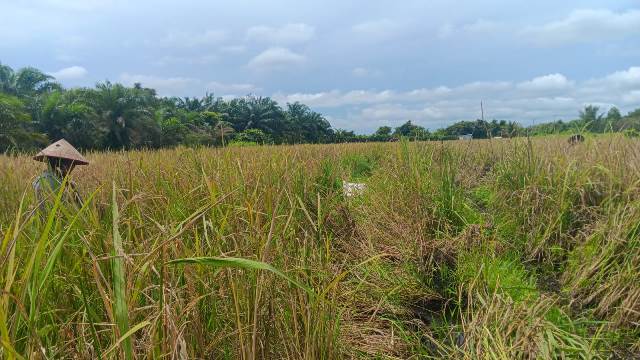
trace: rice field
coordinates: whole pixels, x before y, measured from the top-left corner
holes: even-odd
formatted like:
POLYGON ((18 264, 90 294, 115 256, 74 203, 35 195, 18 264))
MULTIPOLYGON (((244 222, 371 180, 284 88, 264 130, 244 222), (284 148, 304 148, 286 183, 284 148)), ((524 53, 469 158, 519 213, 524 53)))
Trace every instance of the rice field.
POLYGON ((4 359, 323 359, 564 359, 635 358, 640 352, 640 141, 608 134, 572 146, 562 137, 436 142, 417 142, 212 148, 96 153, 86 154, 92 165, 74 170, 73 178, 85 202, 71 204, 62 193, 37 209, 31 183, 45 166, 25 156, 0 156, 0 350, 4 359), (362 190, 345 197, 343 183, 366 183, 362 190))

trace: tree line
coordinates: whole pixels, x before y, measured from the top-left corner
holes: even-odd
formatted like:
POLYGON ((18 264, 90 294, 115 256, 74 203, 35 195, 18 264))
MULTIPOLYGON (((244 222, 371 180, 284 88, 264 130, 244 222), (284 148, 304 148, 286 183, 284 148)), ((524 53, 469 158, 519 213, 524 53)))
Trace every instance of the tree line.
POLYGON ((196 146, 223 146, 229 144, 278 144, 389 141, 403 137, 414 140, 445 140, 454 139, 463 134, 471 134, 474 138, 511 137, 527 134, 539 135, 572 131, 640 131, 640 108, 624 117, 614 107, 605 115, 600 113, 598 107, 588 106, 581 112, 579 119, 567 122, 558 121, 525 128, 513 121, 499 120, 460 121, 450 126, 432 132, 409 121, 397 127, 382 126, 371 135, 360 135, 350 131, 333 128, 323 115, 298 102, 288 103, 283 107, 269 97, 247 96, 228 100, 208 94, 201 98, 159 97, 155 90, 138 84, 131 87, 107 81, 98 83, 95 87, 65 89, 50 75, 31 67, 16 70, 0 63, 0 152, 11 150, 34 150, 63 137, 81 149, 126 149, 171 147, 179 145, 196 146))
POLYGON ((94 88, 65 89, 51 76, 37 69, 28 67, 16 71, 5 65, 0 64, 0 152, 15 148, 23 150, 40 147, 49 141, 64 138, 81 149, 120 149, 169 147, 179 145, 195 146, 200 145, 216 146, 235 142, 288 144, 299 143, 324 143, 333 141, 334 130, 324 116, 297 102, 282 107, 275 101, 267 97, 249 96, 228 100, 208 94, 201 98, 159 97, 154 89, 147 88, 138 83, 131 87, 107 81, 98 83, 94 88))
POLYGON ((334 141, 339 142, 389 141, 403 137, 411 140, 426 141, 456 140, 462 135, 470 135, 475 139, 483 139, 500 137, 504 138, 524 136, 536 136, 558 134, 593 133, 622 132, 631 137, 640 137, 640 109, 634 110, 623 117, 616 107, 611 107, 607 113, 601 112, 598 106, 588 105, 580 111, 577 119, 566 121, 561 120, 524 127, 517 122, 504 120, 495 120, 487 121, 479 119, 472 121, 459 121, 447 127, 431 131, 409 121, 394 129, 388 126, 381 126, 372 135, 357 135, 352 131, 336 130, 334 134, 334 141))
POLYGON ((602 111, 600 107, 592 105, 587 105, 579 113, 579 118, 565 122, 561 120, 536 125, 529 127, 529 133, 533 135, 538 135, 555 134, 573 132, 577 133, 586 132, 592 133, 623 132, 630 137, 638 137, 640 134, 640 108, 630 112, 627 115, 623 116, 617 107, 611 107, 606 113, 602 111))

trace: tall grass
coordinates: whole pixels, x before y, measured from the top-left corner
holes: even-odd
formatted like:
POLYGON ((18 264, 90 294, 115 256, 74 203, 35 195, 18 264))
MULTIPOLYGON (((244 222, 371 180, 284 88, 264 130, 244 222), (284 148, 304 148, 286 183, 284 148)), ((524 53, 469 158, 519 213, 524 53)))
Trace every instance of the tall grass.
POLYGON ((532 359, 629 357, 640 351, 640 250, 639 246, 640 158, 638 140, 604 135, 570 147, 563 138, 518 139, 494 141, 280 146, 89 153, 92 165, 77 169, 73 175, 87 201, 82 204, 70 204, 62 192, 53 196, 44 208, 36 208, 30 182, 42 169, 26 157, 0 157, 0 341, 2 358, 166 358, 285 359, 388 358, 532 359), (347 197, 342 194, 342 181, 365 182, 368 188, 361 196, 347 197))

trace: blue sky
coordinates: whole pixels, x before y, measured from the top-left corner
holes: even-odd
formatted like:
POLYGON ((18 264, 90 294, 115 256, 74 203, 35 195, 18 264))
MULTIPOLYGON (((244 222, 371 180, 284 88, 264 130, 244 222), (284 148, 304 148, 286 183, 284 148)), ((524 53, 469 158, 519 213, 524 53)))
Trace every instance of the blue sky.
POLYGON ((591 102, 606 109, 615 104, 624 112, 640 107, 640 3, 636 1, 495 1, 454 0, 450 1, 333 1, 206 1, 36 0, 0 1, 0 62, 16 68, 32 65, 54 75, 66 86, 89 86, 106 79, 127 84, 138 82, 157 89, 161 95, 200 96, 208 91, 220 96, 269 95, 282 103, 300 101, 325 114, 334 126, 366 134, 383 125, 397 126, 407 120, 434 129, 457 121, 479 118, 479 102, 484 101, 486 117, 519 121, 524 124, 575 117, 582 106, 591 102))

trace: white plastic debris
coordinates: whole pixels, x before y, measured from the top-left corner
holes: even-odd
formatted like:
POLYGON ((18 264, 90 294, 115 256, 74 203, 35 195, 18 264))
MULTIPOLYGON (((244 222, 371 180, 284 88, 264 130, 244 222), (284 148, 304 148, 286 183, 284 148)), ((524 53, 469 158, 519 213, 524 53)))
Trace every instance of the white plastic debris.
POLYGON ((366 184, 364 183, 354 183, 343 181, 343 192, 346 197, 351 197, 355 196, 360 195, 364 192, 366 188, 366 184))

